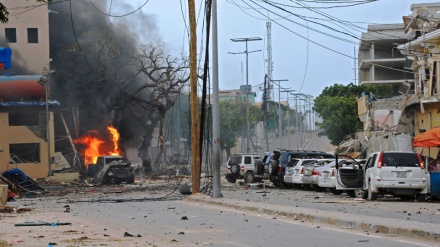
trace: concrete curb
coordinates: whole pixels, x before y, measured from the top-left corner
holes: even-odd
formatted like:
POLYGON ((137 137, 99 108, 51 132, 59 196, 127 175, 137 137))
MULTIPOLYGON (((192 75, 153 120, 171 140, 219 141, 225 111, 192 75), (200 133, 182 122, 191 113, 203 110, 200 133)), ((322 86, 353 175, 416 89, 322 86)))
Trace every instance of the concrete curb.
POLYGON ((239 210, 245 210, 257 212, 263 214, 278 216, 283 216, 293 220, 297 220, 331 225, 345 228, 371 232, 372 233, 380 233, 387 234, 391 236, 400 236, 429 241, 440 241, 440 226, 436 224, 410 221, 372 216, 357 215, 313 209, 285 206, 273 204, 254 202, 224 198, 212 198, 205 195, 193 195, 185 198, 185 200, 195 202, 227 207, 239 210))

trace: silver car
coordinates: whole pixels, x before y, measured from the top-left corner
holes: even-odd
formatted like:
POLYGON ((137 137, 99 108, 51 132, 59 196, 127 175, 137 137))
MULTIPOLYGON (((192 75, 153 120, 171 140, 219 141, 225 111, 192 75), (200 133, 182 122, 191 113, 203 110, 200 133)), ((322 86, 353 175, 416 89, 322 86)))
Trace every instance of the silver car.
POLYGON ((321 160, 314 162, 309 163, 304 165, 304 173, 302 179, 303 185, 306 186, 308 185, 316 191, 323 191, 324 189, 323 187, 319 187, 318 184, 319 173, 322 168, 326 165, 335 160, 333 159, 324 159, 326 160, 321 160))

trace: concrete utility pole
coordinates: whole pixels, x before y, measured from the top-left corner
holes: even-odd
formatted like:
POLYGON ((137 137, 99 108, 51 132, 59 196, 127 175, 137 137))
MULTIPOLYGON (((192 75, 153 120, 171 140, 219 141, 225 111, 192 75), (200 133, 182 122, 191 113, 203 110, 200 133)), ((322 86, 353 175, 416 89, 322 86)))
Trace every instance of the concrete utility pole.
POLYGON ((247 135, 246 152, 250 154, 250 133, 249 114, 249 96, 248 83, 249 85, 248 79, 249 81, 248 74, 248 54, 253 52, 262 51, 260 50, 252 51, 248 51, 248 41, 257 41, 262 40, 261 38, 257 37, 253 37, 249 38, 238 38, 230 39, 234 42, 245 42, 246 44, 246 48, 245 52, 241 53, 230 53, 233 54, 246 54, 246 115, 247 131, 247 135))
MULTIPOLYGON (((300 144, 302 141, 302 137, 300 138, 300 133, 301 125, 299 121, 299 115, 298 110, 300 109, 299 102, 298 103, 299 96, 301 96, 304 94, 300 93, 296 93, 294 94, 290 94, 295 96, 295 119, 296 135, 298 139, 299 139, 301 140, 297 141, 297 148, 299 151, 300 144)), ((301 145, 303 144, 301 143, 301 145)))
POLYGON ((47 77, 47 81, 46 79, 42 77, 39 82, 40 84, 44 85, 45 89, 45 95, 46 125, 46 129, 47 149, 48 169, 48 176, 53 176, 51 164, 52 166, 51 147, 50 122, 50 116, 48 99, 49 95, 50 81, 50 75, 56 71, 54 70, 49 70, 51 71, 46 71, 45 74, 47 77))
MULTIPOLYGON (((291 150, 291 143, 290 136, 291 132, 290 123, 290 113, 289 115, 288 122, 287 127, 288 125, 288 149, 291 150)), ((289 98, 289 93, 296 91, 297 90, 284 90, 280 92, 286 92, 287 102, 289 102, 289 98)), ((287 113, 289 113, 290 107, 289 108, 289 103, 288 104, 287 109, 287 113)))
POLYGON ((212 4, 211 8, 212 14, 212 64, 213 78, 212 76, 213 84, 213 94, 212 101, 213 117, 212 115, 213 123, 213 186, 212 198, 221 198, 222 194, 220 189, 221 185, 220 178, 220 171, 221 167, 220 156, 221 147, 220 146, 221 142, 220 135, 220 120, 219 97, 219 87, 218 83, 219 79, 218 70, 218 53, 217 12, 217 0, 212 0, 212 4))
MULTIPOLYGON (((277 85, 278 85, 279 93, 279 99, 278 112, 279 120, 278 118, 279 125, 278 136, 280 143, 280 149, 281 147, 281 137, 282 127, 281 110, 281 106, 280 93, 281 87, 280 83, 283 81, 288 81, 288 79, 284 79, 280 80, 270 80, 274 82, 278 82, 277 85)), ((288 89, 286 88, 282 88, 286 90, 288 89)))
POLYGON ((192 126, 191 126, 192 164, 192 194, 200 193, 200 180, 201 164, 200 155, 201 151, 199 143, 200 141, 200 134, 198 112, 197 80, 197 48, 196 44, 197 40, 196 35, 196 28, 195 5, 194 0, 188 0, 189 17, 190 29, 190 44, 189 42, 190 50, 190 85, 191 93, 190 91, 191 114, 191 120, 192 126))

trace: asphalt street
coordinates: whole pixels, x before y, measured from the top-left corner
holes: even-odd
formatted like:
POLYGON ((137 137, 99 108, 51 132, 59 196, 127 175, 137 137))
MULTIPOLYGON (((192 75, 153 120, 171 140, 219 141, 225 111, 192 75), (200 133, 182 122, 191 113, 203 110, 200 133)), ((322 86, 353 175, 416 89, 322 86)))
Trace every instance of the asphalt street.
MULTIPOLYGON (((51 212, 62 212, 68 204, 70 212, 56 215, 58 220, 73 222, 72 226, 66 226, 39 228, 33 227, 19 228, 8 225, 9 230, 19 230, 30 233, 39 229, 39 234, 44 236, 20 242, 16 246, 41 246, 47 242, 57 243, 57 246, 232 246, 386 246, 433 246, 435 244, 412 239, 408 239, 398 236, 384 235, 347 228, 342 228, 321 224, 309 223, 277 215, 264 214, 250 210, 239 210, 229 207, 196 202, 178 197, 169 197, 165 199, 157 200, 150 196, 145 198, 147 192, 136 192, 121 194, 107 194, 97 193, 81 195, 72 195, 64 197, 34 198, 19 202, 34 206, 35 214, 29 214, 20 220, 32 221, 39 212, 49 212, 45 217, 48 219, 51 212), (64 229, 56 235, 49 233, 59 229, 64 229), (69 237, 74 238, 75 242, 69 241, 69 237), (74 233, 79 233, 81 237, 76 237, 74 233)), ((0 239, 17 237, 17 233, 13 234, 5 230, 0 239)), ((6 218, 3 223, 9 222, 6 218)))

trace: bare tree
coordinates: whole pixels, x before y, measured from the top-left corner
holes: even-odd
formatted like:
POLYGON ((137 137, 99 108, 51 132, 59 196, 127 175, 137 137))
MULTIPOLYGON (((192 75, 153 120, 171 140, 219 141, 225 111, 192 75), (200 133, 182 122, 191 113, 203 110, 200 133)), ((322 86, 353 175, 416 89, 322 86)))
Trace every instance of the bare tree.
POLYGON ((137 51, 127 46, 110 32, 83 35, 80 40, 81 50, 71 47, 58 54, 54 68, 57 72, 55 89, 57 97, 63 106, 70 106, 79 107, 81 115, 82 134, 91 129, 99 129, 105 127, 109 122, 118 128, 121 134, 121 140, 125 143, 129 143, 133 139, 141 140, 139 144, 135 146, 141 159, 147 175, 152 173, 151 161, 148 150, 152 142, 154 129, 159 125, 159 144, 162 144, 164 118, 166 113, 174 104, 178 96, 189 79, 187 60, 173 58, 160 49, 152 46, 142 46, 137 51))
POLYGON ((119 111, 118 118, 115 119, 116 122, 120 121, 124 110, 132 106, 143 109, 144 111, 143 117, 139 118, 141 125, 144 130, 142 143, 138 149, 139 156, 142 161, 144 169, 147 175, 151 174, 152 170, 151 161, 148 151, 152 141, 154 128, 159 124, 159 144, 162 151, 163 139, 163 126, 165 115, 175 103, 178 96, 189 79, 187 61, 172 58, 161 50, 151 46, 145 46, 140 48, 140 52, 136 57, 137 63, 137 71, 135 75, 136 83, 126 85, 121 91, 121 102, 118 106, 119 111))

